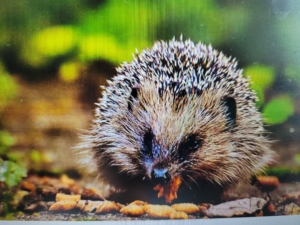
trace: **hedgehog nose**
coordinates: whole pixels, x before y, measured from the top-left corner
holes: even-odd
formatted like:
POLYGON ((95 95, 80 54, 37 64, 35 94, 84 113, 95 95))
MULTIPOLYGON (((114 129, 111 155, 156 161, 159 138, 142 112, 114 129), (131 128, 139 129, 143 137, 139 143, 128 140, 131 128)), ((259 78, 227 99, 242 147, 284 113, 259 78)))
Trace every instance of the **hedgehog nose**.
POLYGON ((152 180, 154 182, 158 184, 158 183, 160 184, 164 184, 169 182, 171 177, 170 176, 167 168, 154 168, 151 174, 152 180))

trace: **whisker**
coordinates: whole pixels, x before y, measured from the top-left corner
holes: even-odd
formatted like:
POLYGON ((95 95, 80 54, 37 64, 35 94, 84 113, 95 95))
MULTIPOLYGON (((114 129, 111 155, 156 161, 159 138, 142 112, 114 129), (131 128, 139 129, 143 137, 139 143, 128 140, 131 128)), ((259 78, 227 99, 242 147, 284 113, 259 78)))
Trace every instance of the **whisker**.
POLYGON ((197 185, 197 187, 201 188, 200 187, 198 183, 192 176, 188 175, 186 176, 197 185))

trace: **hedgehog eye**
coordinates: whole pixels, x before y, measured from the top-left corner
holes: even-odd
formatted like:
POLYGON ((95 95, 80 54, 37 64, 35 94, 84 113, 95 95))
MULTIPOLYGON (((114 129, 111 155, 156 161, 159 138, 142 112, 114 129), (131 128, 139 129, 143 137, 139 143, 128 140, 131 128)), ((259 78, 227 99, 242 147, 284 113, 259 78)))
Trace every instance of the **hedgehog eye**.
POLYGON ((142 152, 148 155, 152 155, 152 148, 153 134, 151 130, 149 130, 144 134, 143 141, 142 152))
POLYGON ((181 161, 185 160, 185 159, 189 154, 198 150, 198 148, 200 148, 202 143, 201 139, 200 139, 195 135, 190 135, 186 140, 179 145, 178 152, 179 158, 181 161))
POLYGON ((128 110, 131 111, 132 111, 132 106, 133 100, 138 98, 138 88, 132 88, 128 103, 128 110))
POLYGON ((236 112, 237 106, 236 108, 236 103, 235 99, 231 97, 228 97, 223 100, 224 101, 225 111, 227 122, 227 126, 231 126, 235 124, 236 120, 236 112))

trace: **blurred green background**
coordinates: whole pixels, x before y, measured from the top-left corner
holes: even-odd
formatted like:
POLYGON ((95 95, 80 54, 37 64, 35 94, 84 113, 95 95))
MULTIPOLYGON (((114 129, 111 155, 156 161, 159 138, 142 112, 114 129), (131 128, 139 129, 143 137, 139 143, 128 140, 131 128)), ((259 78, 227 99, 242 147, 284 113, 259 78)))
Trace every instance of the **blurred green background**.
MULTIPOLYGON (((130 61, 134 53, 152 45, 158 39, 169 40, 182 34, 184 38, 190 38, 195 42, 202 41, 238 59, 239 67, 244 69, 245 76, 249 76, 252 82, 252 87, 258 94, 260 100, 257 105, 263 114, 270 139, 275 140, 273 147, 280 156, 278 166, 285 166, 289 168, 300 168, 299 138, 300 126, 300 103, 299 99, 300 65, 300 2, 295 0, 253 0, 249 1, 235 0, 175 0, 66 0, 62 1, 40 0, 28 0, 8 1, 0 0, 0 171, 9 170, 13 164, 2 163, 7 160, 25 169, 50 169, 57 170, 74 167, 76 159, 71 148, 78 143, 79 129, 86 129, 90 127, 95 102, 100 95, 100 85, 115 74, 115 67, 124 61, 130 61)), ((0 182, 8 178, 0 175, 0 182)))

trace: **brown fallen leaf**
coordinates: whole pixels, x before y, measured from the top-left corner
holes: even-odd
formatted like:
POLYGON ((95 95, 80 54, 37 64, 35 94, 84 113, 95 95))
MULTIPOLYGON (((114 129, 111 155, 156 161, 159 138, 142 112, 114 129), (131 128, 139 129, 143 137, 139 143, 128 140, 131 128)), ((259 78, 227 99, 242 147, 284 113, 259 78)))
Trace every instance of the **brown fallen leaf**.
POLYGON ((170 213, 170 219, 188 219, 188 217, 187 213, 183 212, 180 212, 177 211, 170 213))
POLYGON ((253 198, 248 198, 227 202, 217 205, 212 205, 204 212, 206 216, 211 217, 231 217, 236 216, 253 215, 263 209, 263 208, 268 202, 265 200, 261 198, 251 197, 253 198))
POLYGON ((145 212, 150 216, 156 218, 169 218, 171 213, 174 212, 176 212, 176 210, 169 206, 165 205, 157 205, 147 204, 149 205, 145 205, 144 208, 145 212))
POLYGON ((199 207, 197 205, 190 203, 182 203, 178 204, 173 204, 171 207, 177 211, 186 212, 184 213, 191 214, 198 213, 199 211, 199 207))
POLYGON ((24 211, 28 212, 32 212, 43 211, 48 209, 48 207, 46 203, 42 201, 41 201, 34 203, 29 205, 29 206, 24 207, 24 211))
POLYGON ((36 185, 33 183, 29 181, 25 180, 21 182, 21 189, 23 190, 30 191, 34 191, 36 189, 36 185))
POLYGON ((142 206, 135 204, 129 204, 129 205, 122 207, 120 211, 123 214, 129 216, 140 216, 144 214, 145 212, 143 206, 142 206))
POLYGON ((41 195, 42 196, 44 200, 49 201, 50 201, 54 200, 57 193, 57 189, 55 187, 44 185, 40 186, 39 185, 36 189, 36 193, 41 195))

